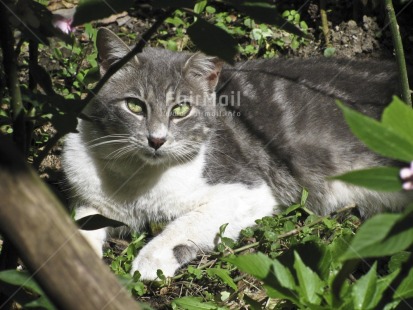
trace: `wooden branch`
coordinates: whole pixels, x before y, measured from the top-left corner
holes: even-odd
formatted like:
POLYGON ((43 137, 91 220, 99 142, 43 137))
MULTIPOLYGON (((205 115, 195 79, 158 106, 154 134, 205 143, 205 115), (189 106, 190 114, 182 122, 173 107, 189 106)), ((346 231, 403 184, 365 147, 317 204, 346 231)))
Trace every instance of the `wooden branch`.
POLYGON ((139 309, 137 303, 133 301, 104 263, 93 251, 87 242, 83 238, 63 207, 37 175, 25 162, 12 142, 0 135, 0 227, 1 233, 7 236, 13 243, 24 262, 48 296, 58 309, 139 309))

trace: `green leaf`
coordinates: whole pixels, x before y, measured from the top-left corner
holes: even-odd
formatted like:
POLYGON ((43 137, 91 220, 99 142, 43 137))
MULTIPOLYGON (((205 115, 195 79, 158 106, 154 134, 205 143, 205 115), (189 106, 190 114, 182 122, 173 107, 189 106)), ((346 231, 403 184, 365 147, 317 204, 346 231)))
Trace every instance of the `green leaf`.
POLYGON ((337 176, 331 177, 331 179, 339 180, 347 183, 367 188, 378 191, 397 191, 402 190, 402 184, 399 177, 400 169, 393 167, 375 167, 373 168, 353 171, 337 176))
POLYGON ((121 0, 123 1, 115 0, 81 0, 76 8, 76 11, 74 15, 72 25, 75 26, 83 24, 92 21, 94 21, 108 17, 112 15, 120 13, 129 9, 134 6, 134 0, 121 0))
POLYGON ((403 299, 412 298, 413 296, 413 268, 411 268, 408 274, 401 283, 396 290, 394 297, 396 299, 403 299))
POLYGON ((276 277, 280 284, 284 287, 292 290, 296 288, 296 284, 293 276, 288 268, 281 264, 278 260, 274 260, 273 263, 273 270, 276 277))
POLYGON ((324 52, 324 56, 326 57, 330 57, 334 56, 334 55, 336 51, 336 49, 331 47, 329 47, 325 49, 324 52))
POLYGON ((30 308, 41 309, 52 310, 56 309, 51 303, 49 299, 44 295, 42 295, 37 299, 25 304, 24 305, 24 309, 30 308))
POLYGON ((352 289, 352 293, 354 304, 354 310, 362 310, 371 309, 367 306, 369 306, 373 298, 377 285, 377 271, 376 273, 377 266, 377 262, 375 262, 368 273, 362 277, 353 285, 352 289))
POLYGON ((381 123, 376 120, 364 115, 361 113, 351 109, 339 102, 337 102, 338 106, 342 109, 345 119, 351 130, 358 138, 372 150, 384 156, 403 161, 410 162, 413 158, 413 142, 405 137, 405 135, 398 132, 392 127, 381 123))
POLYGON ((370 303, 369 307, 372 309, 377 309, 377 306, 383 297, 383 294, 385 291, 391 284, 398 274, 398 272, 394 272, 386 276, 382 277, 377 280, 377 285, 375 293, 370 303))
POLYGON ((381 257, 391 255, 404 250, 413 244, 413 228, 411 224, 412 220, 412 208, 408 208, 405 214, 379 214, 368 220, 362 225, 352 241, 348 249, 341 258, 343 260, 364 258, 371 257, 381 257))
POLYGON ((271 269, 272 263, 271 259, 265 255, 261 253, 256 253, 258 254, 253 254, 237 256, 232 256, 221 259, 228 262, 238 267, 242 271, 251 275, 261 280, 265 279, 269 273, 271 269))
POLYGON ((411 256, 412 255, 411 252, 404 251, 396 253, 392 256, 388 264, 388 269, 390 273, 394 272, 401 268, 402 264, 406 262, 411 256))
POLYGON ((11 270, 0 271, 0 281, 2 281, 6 283, 23 287, 29 289, 39 295, 43 295, 44 294, 42 290, 35 281, 33 277, 27 272, 23 271, 11 270))
POLYGON ((121 222, 107 218, 99 214, 95 214, 93 215, 87 216, 77 220, 76 223, 79 227, 80 229, 85 230, 96 230, 101 228, 110 227, 117 228, 115 227, 125 226, 125 224, 121 222))
POLYGON ((211 276, 216 276, 220 278, 223 282, 236 291, 238 288, 234 281, 233 280, 229 275, 229 271, 221 268, 209 268, 207 271, 208 275, 211 276))
POLYGON ((194 12, 198 14, 202 13, 204 10, 207 4, 207 1, 206 0, 202 0, 202 1, 197 2, 194 7, 194 12))
POLYGON ((184 297, 176 299, 172 301, 172 305, 174 309, 178 307, 177 309, 193 310, 214 310, 218 308, 218 306, 210 302, 203 302, 201 297, 191 297, 187 296, 189 297, 184 297))
POLYGON ((294 252, 295 261, 294 264, 294 268, 297 274, 298 282, 298 287, 301 293, 300 300, 303 300, 313 305, 320 305, 321 299, 320 295, 322 294, 323 283, 315 272, 313 271, 304 264, 297 252, 294 252))
POLYGON ((200 50, 209 55, 216 56, 225 61, 231 64, 235 63, 234 62, 234 57, 237 51, 236 47, 237 43, 233 37, 224 30, 208 22, 201 18, 198 18, 187 30, 187 34, 200 50))
POLYGON ((402 101, 395 95, 390 105, 384 110, 382 117, 382 123, 404 137, 412 143, 413 143, 413 109, 402 101))

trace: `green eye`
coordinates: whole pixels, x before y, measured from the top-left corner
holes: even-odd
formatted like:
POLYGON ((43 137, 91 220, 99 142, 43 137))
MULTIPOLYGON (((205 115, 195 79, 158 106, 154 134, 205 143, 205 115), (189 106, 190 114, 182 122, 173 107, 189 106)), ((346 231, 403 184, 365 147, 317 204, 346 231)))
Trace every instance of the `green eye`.
POLYGON ((144 110, 144 103, 140 100, 136 98, 127 98, 126 101, 127 106, 130 111, 136 114, 143 114, 144 110))
POLYGON ((179 118, 184 117, 188 115, 191 109, 190 103, 186 102, 182 102, 174 107, 173 108, 171 112, 171 116, 179 118))

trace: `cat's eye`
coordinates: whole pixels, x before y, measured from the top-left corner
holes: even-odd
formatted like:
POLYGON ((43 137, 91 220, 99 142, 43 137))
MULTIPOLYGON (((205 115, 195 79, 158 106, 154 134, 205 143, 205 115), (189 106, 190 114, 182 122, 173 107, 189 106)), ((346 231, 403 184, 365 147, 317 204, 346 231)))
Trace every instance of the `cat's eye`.
POLYGON ((172 117, 181 118, 187 116, 191 110, 191 106, 189 102, 182 102, 172 108, 171 115, 172 117))
POLYGON ((142 101, 136 98, 128 98, 125 100, 127 106, 130 111, 136 114, 142 114, 144 113, 145 105, 142 101))

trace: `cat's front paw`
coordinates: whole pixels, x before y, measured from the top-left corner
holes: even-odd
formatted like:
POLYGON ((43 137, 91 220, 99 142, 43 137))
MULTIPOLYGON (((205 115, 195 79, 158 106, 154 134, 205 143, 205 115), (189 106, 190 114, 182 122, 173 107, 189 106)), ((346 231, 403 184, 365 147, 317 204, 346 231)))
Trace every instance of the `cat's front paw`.
POLYGON ((141 275, 141 280, 155 280, 158 278, 157 271, 161 269, 165 277, 173 277, 176 271, 183 265, 196 257, 196 248, 192 246, 182 245, 178 245, 172 248, 166 246, 160 247, 152 246, 149 244, 141 250, 137 258, 133 261, 131 273, 133 273, 138 270, 141 275))

